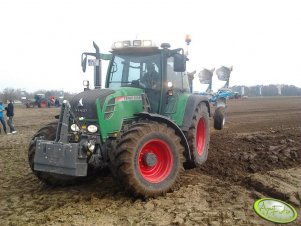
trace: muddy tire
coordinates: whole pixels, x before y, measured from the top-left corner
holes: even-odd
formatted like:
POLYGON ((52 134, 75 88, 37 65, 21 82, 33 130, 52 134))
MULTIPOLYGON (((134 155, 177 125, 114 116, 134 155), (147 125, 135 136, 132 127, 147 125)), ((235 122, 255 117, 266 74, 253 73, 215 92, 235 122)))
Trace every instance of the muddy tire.
POLYGON ((209 116, 208 109, 205 103, 200 103, 195 109, 191 125, 187 133, 187 138, 192 155, 192 161, 190 161, 186 162, 185 167, 188 168, 192 168, 201 166, 207 159, 210 138, 209 127, 209 116))
POLYGON ((165 194, 173 188, 183 168, 183 164, 184 158, 183 153, 184 149, 180 142, 180 138, 176 135, 174 130, 170 128, 165 124, 161 124, 149 121, 146 123, 141 122, 133 125, 125 132, 121 136, 115 147, 111 150, 109 155, 110 159, 110 167, 116 179, 121 185, 121 187, 136 196, 149 197, 154 197, 165 194))
POLYGON ((218 107, 215 111, 213 118, 214 120, 214 128, 217 130, 222 130, 224 126, 225 122, 225 108, 223 107, 218 107))
POLYGON ((82 180, 82 178, 81 178, 70 176, 61 175, 52 173, 43 172, 34 170, 34 159, 36 147, 36 144, 37 138, 42 138, 42 139, 51 141, 55 140, 56 135, 57 123, 58 122, 53 122, 40 129, 34 136, 31 141, 29 146, 28 155, 28 159, 29 165, 34 174, 43 182, 49 185, 56 186, 64 186, 76 184, 82 180))

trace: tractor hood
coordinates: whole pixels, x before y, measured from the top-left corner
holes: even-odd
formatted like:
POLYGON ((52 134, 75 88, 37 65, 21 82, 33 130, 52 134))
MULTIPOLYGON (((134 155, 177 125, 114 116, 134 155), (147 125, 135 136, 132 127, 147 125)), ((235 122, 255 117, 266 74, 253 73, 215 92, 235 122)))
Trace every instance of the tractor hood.
POLYGON ((97 119, 97 115, 96 100, 99 99, 101 107, 102 109, 102 106, 107 96, 115 92, 114 90, 106 89, 98 89, 94 90, 88 90, 80 93, 74 96, 70 102, 72 112, 74 113, 77 118, 82 117, 86 118, 87 119, 97 119))

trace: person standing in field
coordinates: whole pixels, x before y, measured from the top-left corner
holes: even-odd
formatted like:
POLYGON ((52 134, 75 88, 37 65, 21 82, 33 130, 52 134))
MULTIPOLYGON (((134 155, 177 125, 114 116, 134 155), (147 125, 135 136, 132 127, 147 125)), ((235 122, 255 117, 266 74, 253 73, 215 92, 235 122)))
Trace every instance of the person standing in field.
MULTIPOLYGON (((3 113, 4 109, 2 101, 0 101, 0 121, 2 125, 3 129, 6 135, 6 123, 5 122, 3 113)), ((0 129, 0 134, 1 132, 1 127, 0 129)))
POLYGON ((14 134, 17 132, 14 127, 13 120, 14 112, 14 108, 11 98, 9 101, 8 99, 8 103, 7 107, 5 107, 7 118, 8 118, 7 123, 10 129, 10 133, 8 133, 8 134, 12 134, 11 133, 14 134))

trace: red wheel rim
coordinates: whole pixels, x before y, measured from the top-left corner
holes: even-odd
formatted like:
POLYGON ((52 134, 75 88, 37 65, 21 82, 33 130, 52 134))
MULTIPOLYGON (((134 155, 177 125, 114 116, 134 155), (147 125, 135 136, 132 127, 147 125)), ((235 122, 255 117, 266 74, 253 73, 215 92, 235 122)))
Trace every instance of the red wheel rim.
POLYGON ((170 173, 173 165, 173 156, 170 148, 168 144, 165 142, 159 139, 152 139, 143 145, 141 149, 138 158, 138 164, 140 172, 143 178, 147 181, 153 183, 159 183, 166 179, 170 173), (144 160, 144 159, 147 155, 151 155, 156 159, 151 166, 147 164, 144 160))
POLYGON ((198 122, 196 134, 196 147, 198 155, 202 155, 204 150, 205 140, 205 126, 206 128, 205 122, 203 118, 200 118, 198 122))

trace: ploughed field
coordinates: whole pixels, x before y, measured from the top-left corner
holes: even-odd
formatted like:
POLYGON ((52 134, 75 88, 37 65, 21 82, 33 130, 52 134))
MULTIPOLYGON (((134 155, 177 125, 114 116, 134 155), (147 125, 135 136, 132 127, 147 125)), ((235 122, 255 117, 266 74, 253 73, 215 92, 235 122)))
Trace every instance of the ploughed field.
POLYGON ((300 212, 301 188, 301 97, 274 97, 272 98, 253 98, 238 100, 229 100, 225 128, 221 131, 214 131, 212 127, 208 161, 199 169, 186 170, 182 175, 175 190, 162 197, 146 200, 134 199, 117 186, 110 174, 99 175, 92 181, 85 184, 63 188, 46 186, 35 177, 28 166, 27 155, 27 149, 31 138, 40 127, 54 120, 53 116, 59 113, 59 109, 28 109, 16 106, 15 115, 15 125, 18 132, 16 135, 0 135, 0 225, 134 225, 267 225, 275 225, 258 217, 253 210, 253 204, 255 200, 265 197, 271 197, 280 199, 293 205, 299 214, 298 220, 287 225, 301 225, 300 212))

